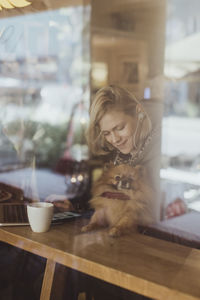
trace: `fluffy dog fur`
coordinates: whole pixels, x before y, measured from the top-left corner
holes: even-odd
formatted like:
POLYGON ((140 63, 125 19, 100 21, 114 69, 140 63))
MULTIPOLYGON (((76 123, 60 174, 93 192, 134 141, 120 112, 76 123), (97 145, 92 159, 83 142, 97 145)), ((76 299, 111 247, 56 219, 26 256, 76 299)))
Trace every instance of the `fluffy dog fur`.
POLYGON ((153 197, 153 190, 148 184, 146 176, 146 171, 144 167, 139 165, 135 167, 132 167, 128 165, 123 165, 113 166, 113 165, 106 170, 105 170, 100 178, 94 185, 92 192, 93 197, 90 201, 90 205, 95 211, 88 225, 82 227, 82 232, 90 231, 102 227, 109 226, 109 235, 115 237, 119 236, 133 229, 136 229, 137 223, 143 224, 152 223, 151 212, 153 197))

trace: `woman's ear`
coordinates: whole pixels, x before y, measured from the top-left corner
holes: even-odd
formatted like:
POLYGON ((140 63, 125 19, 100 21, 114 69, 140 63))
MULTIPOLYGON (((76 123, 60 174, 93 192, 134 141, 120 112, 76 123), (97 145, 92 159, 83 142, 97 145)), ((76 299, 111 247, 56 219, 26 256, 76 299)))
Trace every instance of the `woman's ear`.
POLYGON ((139 123, 140 121, 142 125, 140 133, 140 139, 142 139, 142 140, 147 137, 151 130, 151 122, 145 113, 145 112, 141 105, 139 104, 137 104, 136 108, 136 112, 138 120, 139 123))
POLYGON ((136 109, 137 118, 139 122, 142 122, 145 117, 145 114, 140 104, 137 104, 136 109))
POLYGON ((149 120, 146 118, 144 118, 142 125, 142 127, 140 137, 142 139, 146 138, 150 132, 149 133, 150 129, 149 120))

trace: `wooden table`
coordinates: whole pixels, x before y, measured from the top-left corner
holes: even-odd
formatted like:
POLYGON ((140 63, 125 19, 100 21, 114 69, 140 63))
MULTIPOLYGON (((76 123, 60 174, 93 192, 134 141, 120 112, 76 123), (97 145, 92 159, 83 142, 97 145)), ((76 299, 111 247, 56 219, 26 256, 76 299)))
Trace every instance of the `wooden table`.
POLYGON ((45 300, 50 299, 51 287, 53 279, 56 262, 95 277, 137 293, 156 299, 186 300, 193 299, 200 299, 200 251, 195 249, 164 241, 140 234, 136 233, 116 239, 108 237, 106 230, 91 233, 81 234, 80 229, 85 220, 79 220, 52 226, 49 232, 45 233, 33 233, 29 227, 5 227, 0 229, 0 240, 46 258, 47 261, 41 294, 41 300, 45 300))

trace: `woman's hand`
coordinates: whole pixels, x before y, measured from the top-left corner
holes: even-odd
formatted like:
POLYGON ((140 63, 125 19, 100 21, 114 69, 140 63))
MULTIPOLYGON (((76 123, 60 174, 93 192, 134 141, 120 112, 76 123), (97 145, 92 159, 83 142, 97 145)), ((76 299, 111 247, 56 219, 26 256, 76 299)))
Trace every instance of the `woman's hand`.
POLYGON ((72 211, 74 209, 71 203, 66 197, 67 196, 61 195, 51 194, 53 195, 49 195, 45 200, 46 202, 50 202, 53 203, 55 208, 59 210, 57 211, 72 211))

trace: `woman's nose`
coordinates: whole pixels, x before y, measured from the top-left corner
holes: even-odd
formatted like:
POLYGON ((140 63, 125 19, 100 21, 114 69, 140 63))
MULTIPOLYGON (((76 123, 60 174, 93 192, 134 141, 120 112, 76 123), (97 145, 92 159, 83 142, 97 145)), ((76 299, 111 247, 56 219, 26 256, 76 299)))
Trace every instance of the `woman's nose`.
POLYGON ((113 144, 117 144, 120 140, 120 136, 114 132, 111 132, 111 143, 113 144))

